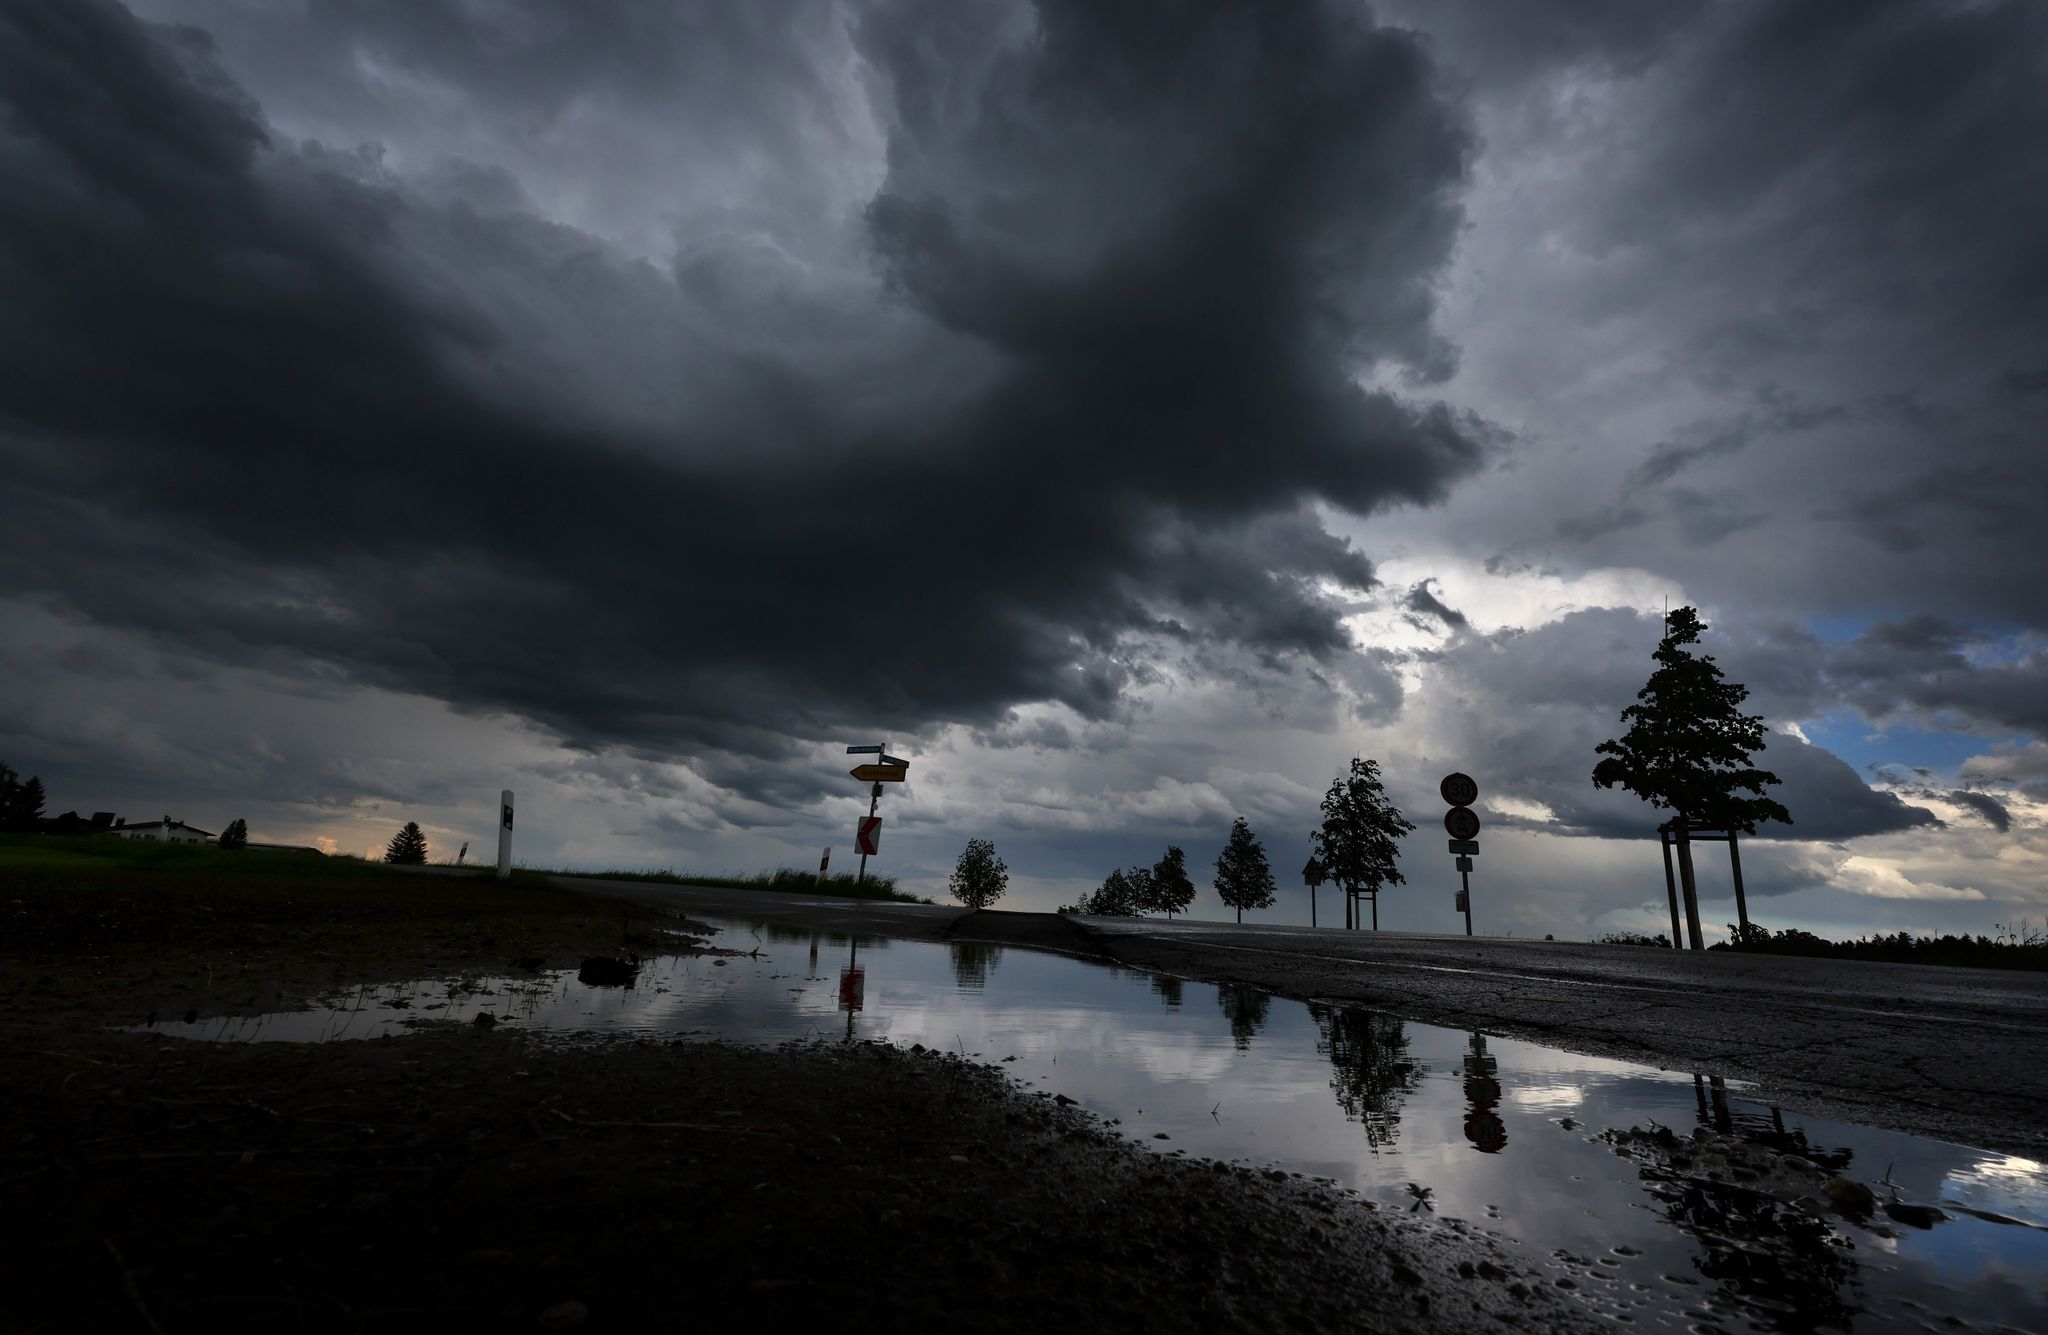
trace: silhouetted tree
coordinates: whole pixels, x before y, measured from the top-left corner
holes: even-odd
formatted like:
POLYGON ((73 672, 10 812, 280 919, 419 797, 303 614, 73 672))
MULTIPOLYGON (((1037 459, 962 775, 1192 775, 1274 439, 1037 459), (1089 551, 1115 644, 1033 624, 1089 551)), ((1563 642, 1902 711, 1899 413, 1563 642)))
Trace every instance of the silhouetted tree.
POLYGON ((1270 908, 1276 901, 1276 885, 1263 848, 1253 834, 1245 818, 1239 816, 1234 822, 1227 846, 1217 860, 1214 885, 1224 903, 1234 909, 1239 924, 1246 909, 1260 910, 1270 908))
POLYGON ((427 860, 429 849, 428 843, 418 824, 409 820, 390 842, 383 859, 386 863, 402 865, 423 865, 427 860))
POLYGON ((0 761, 0 830, 12 829, 11 825, 14 806, 20 786, 18 773, 0 761))
POLYGON ((36 830, 43 815, 46 798, 43 784, 38 776, 32 776, 26 780, 12 784, 5 796, 5 806, 0 811, 0 825, 9 830, 32 832, 36 830))
POLYGON ((1350 896, 1360 892, 1376 893, 1383 884, 1406 884, 1398 866, 1398 838, 1416 828, 1387 800, 1376 761, 1353 757, 1347 774, 1336 777, 1321 803, 1323 825, 1310 836, 1315 861, 1351 904, 1350 896))
POLYGON ((1752 753, 1766 749, 1763 716, 1742 713, 1740 707, 1749 694, 1742 684, 1726 681, 1712 656, 1694 656, 1686 647, 1698 642, 1706 627, 1692 607, 1680 607, 1666 615, 1665 632, 1653 656, 1657 666, 1631 706, 1619 716, 1629 727, 1622 737, 1600 743, 1594 750, 1603 757, 1592 771, 1592 783, 1602 789, 1619 786, 1658 808, 1670 809, 1678 820, 1679 864, 1691 932, 1697 938, 1696 886, 1687 832, 1691 827, 1722 828, 1753 834, 1758 820, 1793 821, 1787 809, 1762 791, 1780 782, 1776 775, 1751 765, 1752 753))
POLYGON ((1136 916, 1140 911, 1137 888, 1125 871, 1118 869, 1111 872, 1100 887, 1091 895, 1084 895, 1078 912, 1101 916, 1136 916))
POLYGON ((1606 757, 1597 763, 1591 778, 1599 788, 1621 787, 1656 807, 1669 809, 1693 825, 1753 832, 1760 819, 1792 823, 1786 808, 1761 792, 1780 781, 1774 774, 1751 766, 1751 753, 1766 749, 1763 716, 1744 714, 1739 708, 1749 693, 1743 685, 1726 681, 1711 655, 1695 657, 1684 647, 1696 643, 1706 628, 1692 607, 1681 607, 1668 614, 1665 633, 1653 656, 1658 666, 1621 718, 1630 725, 1623 737, 1598 744, 1595 752, 1606 757))
POLYGON ((1169 846, 1161 860, 1154 864, 1145 887, 1143 905, 1149 911, 1164 911, 1170 919, 1176 911, 1187 911, 1195 897, 1195 888, 1186 870, 1183 850, 1177 846, 1169 846))
POLYGON ((949 879, 949 891, 971 909, 981 909, 1001 897, 1007 887, 1007 866, 996 853, 991 841, 970 838, 949 879))
POLYGON ((218 838, 218 845, 223 849, 233 850, 246 848, 248 841, 248 831, 246 819, 237 818, 229 823, 218 838))

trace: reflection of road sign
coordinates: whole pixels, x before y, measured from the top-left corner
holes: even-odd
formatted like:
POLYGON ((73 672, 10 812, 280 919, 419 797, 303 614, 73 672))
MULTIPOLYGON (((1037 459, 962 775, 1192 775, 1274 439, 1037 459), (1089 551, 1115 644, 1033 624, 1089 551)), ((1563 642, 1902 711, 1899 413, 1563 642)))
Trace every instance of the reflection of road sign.
POLYGON ((1454 839, 1449 841, 1448 846, 1449 851, 1454 854, 1469 856, 1476 856, 1480 851, 1477 842, 1473 840, 1462 840, 1454 839))
POLYGON ((841 970, 839 984, 839 1005, 841 1009, 851 1012, 860 1011, 864 1003, 864 969, 851 968, 841 970))
POLYGON ((1453 772, 1443 778, 1440 784, 1440 795, 1447 804, 1454 807, 1469 806, 1477 799, 1477 783, 1469 776, 1461 772, 1453 772))
POLYGON ((862 781, 904 781, 907 776, 907 767, 887 764, 863 764, 850 771, 851 776, 862 781))
POLYGON ((909 761, 882 753, 877 756, 879 764, 907 767, 909 761))
POLYGON ((1470 856, 1458 856, 1455 861, 1455 870, 1461 873, 1469 873, 1474 869, 1472 860, 1470 856))
POLYGON ((1453 839, 1470 840, 1475 838, 1481 827, 1481 823, 1477 815, 1468 807, 1455 807, 1446 813, 1444 820, 1444 827, 1453 839))
POLYGON ((864 855, 876 854, 878 850, 882 817, 863 817, 858 820, 856 839, 857 851, 864 855))
POLYGON ((859 746, 850 746, 846 748, 846 754, 880 754, 883 750, 882 745, 861 745, 859 746))

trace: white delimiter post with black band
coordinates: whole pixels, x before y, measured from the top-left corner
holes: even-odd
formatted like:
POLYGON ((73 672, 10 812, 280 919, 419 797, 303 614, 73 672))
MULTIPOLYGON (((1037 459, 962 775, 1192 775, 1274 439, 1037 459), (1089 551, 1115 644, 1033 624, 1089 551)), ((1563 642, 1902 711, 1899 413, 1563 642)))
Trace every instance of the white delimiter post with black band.
POLYGON ((1481 825, 1479 818, 1470 808, 1478 793, 1476 782, 1463 772, 1452 772, 1441 781, 1440 794, 1450 807, 1444 819, 1444 825, 1449 836, 1449 851, 1456 857, 1455 866, 1462 882, 1455 906, 1464 913, 1467 936, 1473 935, 1470 901, 1469 875, 1473 867, 1472 858, 1479 853, 1476 837, 1481 825))
POLYGON ((511 867, 511 845, 514 820, 513 790, 501 790, 501 813, 496 876, 501 880, 509 878, 511 867))

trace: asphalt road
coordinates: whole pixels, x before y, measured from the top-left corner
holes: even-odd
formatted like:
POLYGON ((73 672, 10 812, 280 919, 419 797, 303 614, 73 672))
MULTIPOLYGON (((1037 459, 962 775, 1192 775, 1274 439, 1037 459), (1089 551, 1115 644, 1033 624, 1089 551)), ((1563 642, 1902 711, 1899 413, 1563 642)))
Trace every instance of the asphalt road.
POLYGON ((1765 1098, 1791 1108, 2048 1160, 2048 974, 1483 938, 1140 919, 1081 918, 812 898, 718 889, 578 880, 575 888, 719 916, 770 918, 825 930, 935 939, 979 939, 1094 956, 1193 980, 1247 983, 1286 997, 1359 1005, 1423 1022, 1539 1041, 1568 1050, 1756 1082, 1765 1098))

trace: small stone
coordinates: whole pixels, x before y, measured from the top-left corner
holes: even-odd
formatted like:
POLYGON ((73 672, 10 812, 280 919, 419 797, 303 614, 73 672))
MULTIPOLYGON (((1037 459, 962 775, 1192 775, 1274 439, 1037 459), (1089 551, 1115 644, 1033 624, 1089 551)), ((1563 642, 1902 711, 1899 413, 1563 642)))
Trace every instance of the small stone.
POLYGON ((1839 1209, 1846 1213, 1867 1214, 1875 1208, 1875 1196, 1868 1187, 1845 1178, 1837 1176, 1829 1180, 1822 1188, 1823 1194, 1839 1209))
POLYGON ((543 1310, 537 1317, 538 1322, 544 1329, 568 1329, 582 1325, 587 1321, 589 1314, 587 1306, 578 1300, 567 1300, 543 1310))

